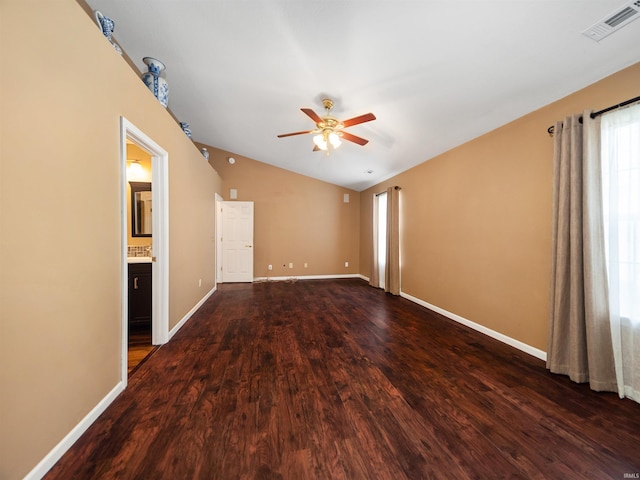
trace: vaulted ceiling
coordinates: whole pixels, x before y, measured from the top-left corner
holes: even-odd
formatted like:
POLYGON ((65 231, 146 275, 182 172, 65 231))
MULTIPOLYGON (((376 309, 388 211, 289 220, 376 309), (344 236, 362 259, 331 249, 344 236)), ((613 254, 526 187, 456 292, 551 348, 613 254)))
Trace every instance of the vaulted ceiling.
POLYGON ((580 32, 623 6, 624 0, 504 0, 500 1, 358 0, 87 0, 89 5, 115 21, 114 37, 142 71, 146 70, 141 58, 151 55, 166 64, 165 77, 170 87, 169 108, 182 121, 189 123, 195 140, 257 160, 359 191, 565 96, 640 60, 640 21, 634 21, 597 43, 580 32), (312 129, 316 125, 299 109, 305 107, 324 114, 321 99, 328 96, 336 102, 332 114, 342 120, 373 111, 377 120, 348 128, 350 133, 370 140, 364 147, 347 141, 329 156, 312 150, 312 135, 277 138, 278 134, 312 129))

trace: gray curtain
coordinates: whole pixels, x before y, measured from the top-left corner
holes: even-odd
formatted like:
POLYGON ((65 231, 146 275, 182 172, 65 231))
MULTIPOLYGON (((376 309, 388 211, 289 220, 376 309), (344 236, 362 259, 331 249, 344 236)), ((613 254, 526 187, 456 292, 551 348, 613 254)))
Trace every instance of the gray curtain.
POLYGON ((387 245, 386 260, 385 283, 385 291, 395 295, 400 295, 400 276, 399 233, 399 195, 400 187, 395 186, 387 188, 387 245))
POLYGON ((554 373, 566 374, 575 382, 589 382, 592 389, 600 391, 617 391, 616 379, 609 322, 608 297, 602 213, 600 158, 600 131, 599 118, 591 119, 588 111, 583 114, 584 126, 579 121, 580 115, 573 115, 554 125, 555 141, 554 150, 551 295, 547 359, 547 368, 554 373))

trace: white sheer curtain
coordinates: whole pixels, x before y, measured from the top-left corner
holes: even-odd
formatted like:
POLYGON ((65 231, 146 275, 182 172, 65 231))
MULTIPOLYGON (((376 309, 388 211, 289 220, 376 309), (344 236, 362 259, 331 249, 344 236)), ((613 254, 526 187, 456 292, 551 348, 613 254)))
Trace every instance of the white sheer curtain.
POLYGON ((380 287, 379 264, 379 244, 378 240, 379 236, 379 224, 378 220, 379 216, 379 208, 378 195, 374 195, 373 198, 372 227, 372 241, 371 262, 370 285, 377 288, 380 287))
POLYGON ((373 209, 372 248, 370 286, 379 287, 394 295, 400 295, 399 220, 399 186, 388 187, 386 191, 373 197, 373 209))
POLYGON ((605 240, 608 276, 611 329, 619 397, 625 396, 640 402, 640 104, 601 116, 602 167, 605 240))

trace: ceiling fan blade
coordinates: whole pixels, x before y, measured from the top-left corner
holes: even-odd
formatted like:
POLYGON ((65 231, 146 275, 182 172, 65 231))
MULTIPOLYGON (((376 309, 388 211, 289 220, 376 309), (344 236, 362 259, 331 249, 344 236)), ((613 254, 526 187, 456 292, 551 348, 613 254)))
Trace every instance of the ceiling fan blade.
POLYGON ((342 122, 345 128, 351 126, 370 121, 374 120, 377 118, 371 113, 366 113, 368 114, 360 115, 360 116, 349 119, 342 122))
POLYGON ((311 130, 307 131, 303 131, 290 133, 277 135, 278 138, 280 138, 297 135, 306 134, 310 133, 314 130, 311 130))
POLYGON ((306 108, 302 108, 301 111, 303 112, 311 118, 316 124, 322 122, 322 118, 315 113, 312 109, 306 108))
POLYGON ((347 140, 358 144, 363 146, 367 144, 368 140, 343 131, 342 133, 341 131, 341 137, 345 140, 347 140))

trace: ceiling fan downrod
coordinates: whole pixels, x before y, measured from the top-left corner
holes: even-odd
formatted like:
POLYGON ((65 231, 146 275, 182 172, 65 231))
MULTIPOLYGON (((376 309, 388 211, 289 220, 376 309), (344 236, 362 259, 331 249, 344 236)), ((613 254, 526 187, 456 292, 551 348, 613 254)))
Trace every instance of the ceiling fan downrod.
POLYGON ((322 100, 322 104, 326 110, 328 116, 330 112, 334 105, 334 102, 330 99, 326 98, 322 100))

